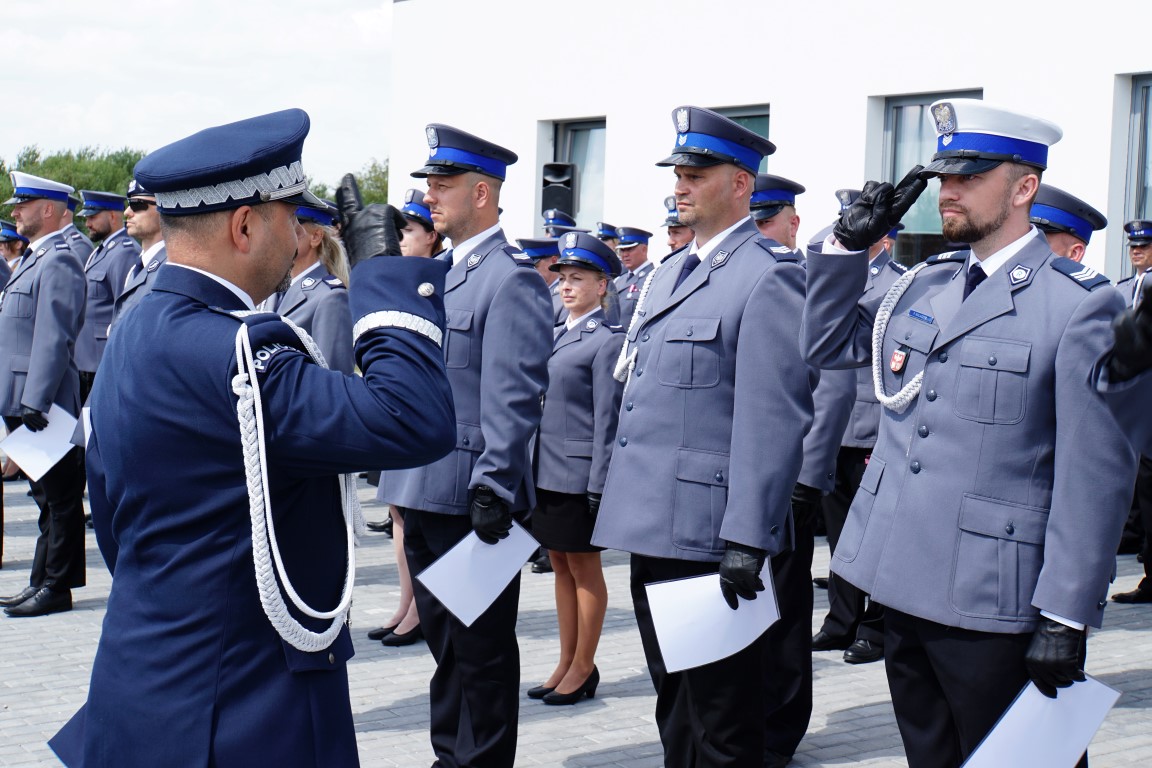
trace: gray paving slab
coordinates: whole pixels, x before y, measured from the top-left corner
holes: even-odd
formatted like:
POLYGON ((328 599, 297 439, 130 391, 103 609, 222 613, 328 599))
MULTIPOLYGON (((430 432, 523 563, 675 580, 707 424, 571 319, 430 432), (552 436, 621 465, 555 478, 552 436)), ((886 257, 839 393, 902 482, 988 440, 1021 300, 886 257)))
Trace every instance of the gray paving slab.
MULTIPOLYGON (((597 661, 603 679, 595 699, 570 707, 551 707, 524 698, 520 712, 519 766, 659 766, 663 762, 653 715, 654 700, 629 599, 627 556, 606 551, 603 561, 609 589, 608 615, 597 661)), ((34 619, 0 618, 0 766, 58 766, 45 742, 83 702, 111 581, 89 532, 87 587, 74 593, 76 608, 72 612, 34 619)), ((390 618, 398 596, 392 541, 381 534, 369 534, 360 550, 353 616, 356 655, 350 663, 351 696, 362 764, 368 768, 428 766, 433 758, 427 739, 428 704, 427 685, 434 666, 424 644, 391 650, 366 639, 365 632, 390 618)), ((815 708, 809 732, 792 764, 802 767, 859 765, 892 768, 906 765, 889 701, 882 663, 850 666, 831 652, 815 654, 815 708)), ((1090 639, 1088 671, 1123 694, 1097 735, 1091 750, 1093 768, 1123 767, 1152 762, 1152 606, 1109 606, 1105 628, 1090 639)), ((558 656, 551 577, 524 570, 518 631, 522 658, 522 690, 537 684, 549 674, 558 656)), ((6 508, 5 559, 0 575, 0 594, 12 594, 25 586, 36 530, 35 508, 23 483, 4 482, 6 508)), ((1133 555, 1119 557, 1116 590, 1134 589, 1142 572, 1133 555)), ((384 514, 372 501, 372 489, 361 481, 361 495, 370 519, 384 514)), ((827 573, 828 551, 822 539, 818 543, 814 571, 827 573)), ((816 590, 815 630, 827 607, 825 592, 816 590)))

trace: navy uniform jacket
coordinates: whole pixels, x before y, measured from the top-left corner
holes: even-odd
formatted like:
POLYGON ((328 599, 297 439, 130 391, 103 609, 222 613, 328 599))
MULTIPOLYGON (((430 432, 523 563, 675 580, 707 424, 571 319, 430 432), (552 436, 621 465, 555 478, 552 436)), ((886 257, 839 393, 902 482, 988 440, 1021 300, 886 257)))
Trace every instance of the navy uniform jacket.
POLYGON ((541 397, 547 388, 547 363, 552 347, 551 303, 545 283, 525 256, 508 243, 500 230, 453 266, 446 280, 445 303, 447 322, 444 357, 456 409, 456 449, 443 459, 416 469, 381 474, 381 494, 395 505, 435 513, 467 515, 471 489, 486 484, 515 511, 529 510, 536 504, 531 471, 530 444, 541 419, 541 397))
MULTIPOLYGON (((1021 633, 1034 630, 1041 610, 1099 628, 1120 532, 1130 504, 1136 456, 1088 382, 1087 373, 1109 343, 1111 322, 1124 304, 1114 288, 1092 270, 1052 254, 1043 238, 1034 232, 1031 240, 962 303, 967 252, 930 259, 895 306, 881 349, 885 392, 893 394, 923 370, 923 388, 902 414, 884 408, 879 436, 832 561, 832 570, 888 607, 945 625, 990 632, 1021 633), (1084 472, 1084 446, 1091 446, 1094 472, 1084 472)), ((810 245, 803 342, 812 363, 823 366, 860 364, 870 359, 873 323, 880 296, 855 303, 865 287, 866 254, 827 255, 810 245)))
POLYGON ((614 379, 613 374, 624 337, 621 331, 606 325, 603 310, 598 310, 569 330, 560 329, 548 365, 548 387, 537 441, 536 488, 569 494, 602 493, 612 453, 623 385, 614 379))
POLYGON ((349 308, 347 287, 336 277, 328 273, 318 264, 316 269, 311 270, 286 291, 276 311, 303 328, 313 337, 324 356, 330 368, 349 374, 353 373, 352 317, 349 308))
POLYGON ((615 279, 614 286, 618 299, 620 310, 620 318, 622 327, 627 330, 631 323, 632 316, 635 311, 636 303, 648 274, 655 268, 655 264, 650 261, 646 261, 634 273, 630 272, 622 274, 615 279))
MULTIPOLYGON (((876 444, 881 414, 881 405, 876 397, 871 364, 855 369, 855 400, 841 444, 847 447, 869 449, 876 444)), ((881 300, 899 276, 908 269, 891 258, 889 251, 884 250, 869 264, 862 300, 868 302, 881 300)))
MULTIPOLYGON (((236 375, 235 338, 240 322, 226 312, 244 308, 234 293, 204 275, 169 264, 156 280, 152 294, 119 324, 106 349, 105 363, 118 373, 114 378, 98 377, 91 397, 93 434, 88 453, 89 488, 97 541, 114 578, 85 706, 51 744, 69 766, 348 766, 358 764, 345 667, 354 650, 346 626, 327 650, 306 654, 282 642, 262 610, 254 576, 249 509, 232 378, 236 375)), ((372 467, 395 467, 436 460, 452 447, 452 399, 437 344, 417 332, 393 328, 370 330, 357 339, 356 353, 364 378, 321 369, 304 354, 295 334, 272 313, 263 313, 248 320, 254 352, 268 354, 258 366, 264 408, 271 503, 285 566, 303 600, 323 611, 338 605, 346 561, 346 538, 336 474, 372 467)), ((376 258, 355 267, 360 287, 351 298, 355 316, 395 308, 422 317, 443 328, 443 265, 428 259, 376 258), (417 286, 427 281, 437 288, 430 298, 418 296, 417 286)), ((305 621, 314 631, 328 624, 305 621)))
POLYGON ((152 290, 152 286, 157 277, 159 268, 166 262, 166 248, 162 245, 149 261, 147 265, 141 265, 127 281, 123 289, 116 298, 111 325, 115 325, 124 315, 127 311, 133 307, 146 295, 152 290))
POLYGON ((0 258, 0 285, 6 285, 12 274, 11 270, 6 259, 0 258))
POLYGON ((74 223, 71 223, 62 229, 62 235, 71 248, 83 265, 95 249, 95 245, 90 238, 79 230, 74 223))
POLYGON ((75 342, 85 315, 85 284, 83 266, 60 232, 46 238, 16 269, 4 289, 0 305, 0 406, 4 416, 18 416, 25 406, 47 414, 54 402, 74 416, 79 414, 79 376, 74 360, 75 342))
POLYGON ((139 263, 140 248, 138 243, 127 235, 126 229, 122 228, 104 239, 88 259, 84 269, 87 282, 87 294, 85 320, 76 343, 75 359, 79 371, 95 372, 100 361, 113 317, 113 308, 117 297, 122 291, 132 265, 139 263))
POLYGON ((801 358, 798 343, 804 296, 804 270, 791 255, 775 255, 759 246, 760 233, 748 218, 673 292, 687 249, 670 256, 655 273, 641 314, 626 336, 629 350, 638 349, 634 370, 624 392, 616 442, 592 543, 652 557, 718 562, 728 540, 778 553, 792 545, 790 498, 800 470, 802 441, 811 424, 814 374, 801 358))

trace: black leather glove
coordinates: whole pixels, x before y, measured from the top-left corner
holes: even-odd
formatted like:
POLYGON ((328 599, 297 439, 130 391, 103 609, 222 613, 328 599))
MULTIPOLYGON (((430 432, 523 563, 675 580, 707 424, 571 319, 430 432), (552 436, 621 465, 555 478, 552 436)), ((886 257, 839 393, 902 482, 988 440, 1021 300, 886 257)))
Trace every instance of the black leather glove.
POLYGON ((28 407, 23 407, 21 414, 21 418, 24 425, 30 432, 37 432, 47 427, 49 422, 43 413, 35 409, 28 407))
POLYGON ((822 513, 822 501, 823 493, 819 490, 801 483, 796 483, 791 498, 791 504, 794 524, 794 528, 798 530, 814 526, 818 518, 822 513))
POLYGON ((738 608, 737 596, 750 600, 756 599, 756 592, 764 591, 765 587, 760 577, 760 573, 764 565, 766 553, 761 549, 733 542, 726 542, 726 549, 719 566, 719 572, 721 591, 730 608, 734 610, 738 608))
POLYGON ((1041 693, 1050 698, 1057 698, 1057 688, 1069 687, 1072 683, 1086 680, 1083 665, 1085 654, 1085 632, 1041 616, 1040 624, 1035 631, 1025 657, 1025 664, 1029 675, 1041 693))
POLYGON ((895 227, 927 186, 927 181, 919 177, 922 166, 917 165, 903 178, 895 188, 887 182, 870 181, 865 184, 858 199, 840 213, 840 217, 833 229, 833 234, 845 249, 853 251, 867 250, 895 227))
POLYGON ((506 503, 494 494, 489 486, 479 486, 473 490, 473 496, 470 506, 470 517, 473 529, 482 542, 491 545, 508 536, 512 526, 512 518, 506 503))
POLYGON ((1125 312, 1113 321, 1114 345, 1108 364, 1108 372, 1110 381, 1118 383, 1131 379, 1152 367, 1152 311, 1146 308, 1142 302, 1139 308, 1125 312))
POLYGON ((598 515, 598 511, 601 503, 602 494, 589 491, 586 495, 588 506, 589 515, 594 519, 596 519, 598 515))
POLYGON ((406 225, 406 221, 401 213, 391 205, 375 203, 364 207, 355 177, 351 174, 345 174, 336 192, 336 199, 341 221, 341 238, 345 246, 351 266, 373 257, 401 255, 399 233, 406 225))

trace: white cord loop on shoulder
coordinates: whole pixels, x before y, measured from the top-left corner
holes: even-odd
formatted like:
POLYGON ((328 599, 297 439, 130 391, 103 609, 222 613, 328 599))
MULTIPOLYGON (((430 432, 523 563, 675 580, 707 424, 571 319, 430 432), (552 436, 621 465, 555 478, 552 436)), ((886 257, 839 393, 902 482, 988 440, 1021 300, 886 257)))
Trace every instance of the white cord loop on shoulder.
MULTIPOLYGON (((355 546, 357 539, 365 531, 365 522, 358 500, 355 475, 340 475, 341 499, 347 537, 347 567, 341 598, 336 608, 329 611, 319 611, 305 603, 291 583, 278 548, 269 492, 266 447, 261 396, 248 325, 241 323, 236 339, 237 375, 232 378, 232 389, 239 399, 237 405, 250 507, 253 559, 261 604, 270 622, 281 638, 303 653, 325 650, 333 643, 346 622, 350 607, 355 576, 355 546), (333 620, 324 632, 312 632, 292 616, 281 593, 280 584, 297 610, 312 618, 333 620)), ((280 319, 296 333, 315 362, 323 368, 328 367, 323 355, 307 332, 284 317, 280 319)), ((258 312, 241 311, 230 313, 239 319, 258 312)))
MULTIPOLYGON (((635 367, 638 354, 638 348, 633 348, 630 352, 627 338, 622 347, 613 375, 614 379, 625 384, 625 391, 630 383, 632 372, 635 367)), ((629 334, 640 320, 652 280, 661 265, 657 264, 649 273, 645 280, 641 290, 627 330, 629 334)))
POLYGON ((924 370, 919 371, 913 379, 894 395, 890 396, 885 393, 883 378, 883 341, 887 326, 895 307, 917 273, 927 262, 922 262, 899 277, 888 290, 877 311, 872 334, 872 372, 876 397, 883 406, 897 413, 903 413, 919 393, 924 377, 924 370))

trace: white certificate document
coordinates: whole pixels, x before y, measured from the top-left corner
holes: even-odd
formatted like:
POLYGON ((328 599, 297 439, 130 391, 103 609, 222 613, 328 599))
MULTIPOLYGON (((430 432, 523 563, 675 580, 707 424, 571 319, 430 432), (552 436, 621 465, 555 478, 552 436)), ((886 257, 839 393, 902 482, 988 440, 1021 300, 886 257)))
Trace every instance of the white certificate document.
POLYGON ((1119 698, 1120 692, 1089 676, 1086 680, 1058 690, 1057 699, 1046 698, 1030 681, 991 731, 964 764, 964 768, 998 768, 1030 765, 1054 768, 1073 768, 1086 749, 1108 713, 1119 698))
POLYGON ((0 444, 5 452, 33 481, 37 481, 61 459, 74 446, 72 439, 78 420, 54 403, 47 416, 48 426, 43 430, 32 432, 22 425, 11 433, 0 444))
POLYGON ((507 586, 539 546, 537 541, 522 527, 514 521, 509 536, 492 545, 484 544, 473 531, 421 573, 416 576, 444 606, 466 626, 470 626, 485 611, 507 586))
POLYGON ((767 588, 752 601, 739 598, 738 610, 731 610, 721 593, 718 575, 714 573, 690 578, 647 584, 646 588, 655 631, 668 673, 700 666, 725 658, 747 647, 780 618, 770 568, 766 563, 761 576, 767 588))

